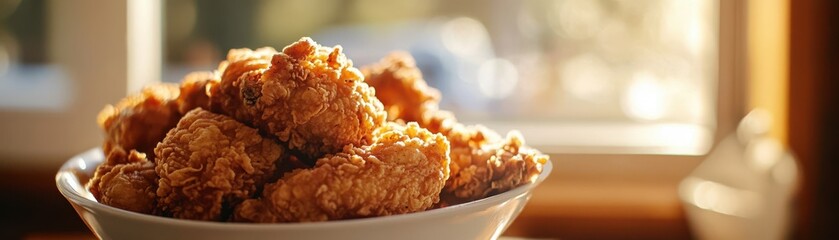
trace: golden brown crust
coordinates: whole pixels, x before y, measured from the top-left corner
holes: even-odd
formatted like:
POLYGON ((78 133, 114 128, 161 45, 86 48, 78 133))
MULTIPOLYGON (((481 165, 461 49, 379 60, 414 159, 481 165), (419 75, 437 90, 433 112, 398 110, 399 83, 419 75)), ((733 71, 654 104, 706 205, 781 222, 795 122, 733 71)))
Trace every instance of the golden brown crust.
POLYGON ((227 116, 212 113, 202 109, 195 109, 186 114, 177 125, 155 149, 157 156, 155 170, 160 178, 157 193, 159 206, 163 213, 178 218, 205 220, 224 220, 233 206, 240 202, 253 196, 272 175, 275 169, 275 163, 281 156, 283 149, 272 140, 261 137, 257 130, 246 126, 227 116))
POLYGON ((414 59, 407 52, 393 52, 385 57, 378 63, 361 68, 365 77, 365 81, 372 87, 376 89, 376 97, 382 102, 388 114, 388 120, 393 121, 397 120, 421 122, 423 113, 437 110, 440 99, 440 92, 436 89, 429 87, 423 79, 420 71, 416 66, 414 59))
POLYGON ((439 201, 439 193, 448 177, 449 151, 448 141, 441 135, 432 133, 414 123, 404 126, 392 123, 377 130, 372 145, 360 147, 346 146, 342 152, 320 158, 313 169, 300 169, 286 175, 276 183, 266 185, 261 199, 248 200, 239 205, 234 214, 234 221, 259 222, 303 222, 391 215, 422 211, 439 201))
POLYGON ((541 173, 542 167, 548 160, 548 156, 524 145, 524 140, 519 133, 514 131, 509 133, 506 138, 502 139, 493 131, 481 126, 466 126, 458 125, 446 133, 451 144, 451 156, 452 160, 451 169, 452 174, 443 191, 448 204, 454 204, 466 202, 482 198, 507 191, 511 189, 533 181, 541 173))
POLYGON ((153 214, 156 207, 156 197, 155 192, 157 188, 157 176, 154 170, 154 164, 146 159, 146 155, 133 150, 127 153, 122 148, 114 148, 107 157, 105 161, 97 169, 93 177, 87 186, 92 195, 101 203, 114 207, 135 212, 142 213, 153 214))
POLYGON ((194 72, 185 76, 180 87, 180 93, 177 99, 178 110, 181 115, 185 114, 191 110, 197 108, 209 109, 210 103, 209 91, 214 85, 218 84, 220 78, 216 72, 194 72))
POLYGON ((425 83, 411 56, 406 53, 397 52, 388 55, 380 62, 362 69, 369 84, 376 88, 376 95, 384 104, 388 112, 390 120, 415 121, 432 132, 444 134, 451 143, 451 176, 443 189, 444 205, 450 205, 482 198, 505 191, 530 182, 541 172, 541 168, 548 160, 548 156, 524 145, 524 140, 518 132, 510 132, 506 138, 501 138, 496 132, 481 126, 467 126, 459 123, 451 112, 439 110, 439 92, 425 83))
POLYGON ((457 122, 453 113, 439 110, 440 92, 427 85, 409 53, 395 53, 363 71, 368 82, 343 54, 340 47, 323 47, 306 37, 278 52, 271 48, 231 50, 216 72, 198 72, 187 75, 180 87, 170 84, 154 85, 105 109, 99 114, 98 123, 106 133, 104 148, 107 158, 97 169, 88 186, 91 193, 102 203, 131 211, 190 219, 223 221, 266 222, 320 221, 402 214, 474 200, 502 192, 533 181, 548 160, 547 156, 525 145, 520 133, 512 132, 503 138, 493 131, 480 126, 466 126, 457 122))
POLYGON ((237 50, 229 55, 223 71, 221 82, 217 90, 212 91, 213 110, 227 114, 243 122, 251 122, 254 126, 274 135, 287 144, 290 149, 301 152, 306 157, 313 158, 340 151, 347 143, 359 146, 369 142, 372 131, 383 124, 385 116, 381 103, 374 96, 374 90, 365 84, 360 73, 344 55, 339 46, 334 48, 324 47, 307 38, 287 46, 283 51, 272 56, 269 63, 259 51, 237 50))
MULTIPOLYGON (((220 80, 216 86, 212 86, 209 90, 210 94, 211 110, 219 113, 223 113, 236 119, 246 123, 251 123, 253 118, 258 116, 258 112, 243 108, 245 99, 242 95, 242 88, 241 84, 245 81, 239 77, 247 73, 251 74, 264 72, 269 67, 272 56, 278 52, 275 49, 268 47, 255 50, 247 49, 233 49, 229 51, 226 61, 221 63, 218 70, 220 74, 220 80)), ((252 94, 252 91, 247 94, 252 94)))
POLYGON ((116 147, 128 150, 133 150, 147 154, 149 159, 154 159, 153 149, 163 138, 170 129, 175 126, 181 115, 178 111, 177 100, 180 91, 176 84, 158 84, 146 87, 138 94, 127 97, 115 105, 107 105, 99 114, 97 120, 98 124, 105 131, 105 142, 102 150, 107 154, 116 147))

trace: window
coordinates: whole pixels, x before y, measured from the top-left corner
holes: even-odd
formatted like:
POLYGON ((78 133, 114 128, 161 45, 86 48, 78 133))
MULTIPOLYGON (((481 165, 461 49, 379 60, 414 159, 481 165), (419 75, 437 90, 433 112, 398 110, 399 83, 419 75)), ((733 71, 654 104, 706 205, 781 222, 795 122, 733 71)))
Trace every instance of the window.
POLYGON ((590 152, 704 154, 712 140, 716 109, 718 5, 713 1, 682 1, 568 0, 546 1, 372 1, 241 1, 237 2, 180 0, 165 2, 165 81, 178 81, 189 71, 214 69, 229 48, 272 46, 279 49, 303 36, 311 36, 320 43, 328 45, 340 44, 357 66, 374 62, 392 50, 406 50, 413 53, 429 84, 443 91, 442 108, 455 111, 460 119, 466 122, 485 124, 500 131, 519 128, 532 144, 552 152, 590 152))
POLYGON ((0 4, 0 134, 0 167, 53 169, 73 154, 101 144, 102 135, 95 123, 95 116, 105 104, 112 103, 152 81, 178 82, 188 72, 215 69, 230 48, 271 46, 278 49, 306 35, 325 45, 341 44, 357 67, 372 63, 393 50, 408 50, 414 55, 429 84, 443 91, 442 108, 455 111, 463 122, 484 124, 502 133, 512 129, 521 129, 529 144, 553 156, 554 174, 539 188, 523 214, 507 233, 525 233, 529 230, 592 238, 593 229, 619 237, 628 232, 650 233, 649 238, 687 238, 684 215, 676 197, 677 182, 695 167, 718 135, 739 119, 742 69, 740 33, 742 1, 663 0, 540 0, 518 1, 494 0, 409 0, 391 1, 369 0, 143 0, 103 1, 19 0, 0 4))
POLYGON ((45 1, 9 1, 0 14, 0 109, 17 110, 60 111, 69 102, 70 94, 67 90, 70 84, 62 70, 50 61, 47 45, 47 9, 45 1))
POLYGON ((81 151, 101 144, 102 135, 95 122, 96 115, 105 104, 113 103, 148 82, 160 78, 160 72, 154 68, 159 65, 160 43, 159 24, 155 25, 155 19, 160 20, 160 1, 65 1, 21 0, 4 2, 0 11, 0 123, 0 132, 4 133, 0 141, 0 163, 4 166, 53 167, 67 158, 81 151))
POLYGON ((502 1, 372 1, 368 0, 264 1, 117 1, 101 3, 70 3, 62 1, 16 0, 0 14, 0 114, 3 132, 9 134, 0 148, 5 155, 30 157, 36 155, 58 159, 98 144, 101 138, 92 119, 101 108, 151 81, 178 81, 189 71, 214 69, 230 48, 272 46, 278 49, 302 36, 310 36, 324 45, 342 44, 357 67, 374 62, 392 50, 408 50, 414 55, 429 84, 444 92, 443 108, 455 111, 463 122, 484 124, 501 132, 519 128, 531 144, 547 152, 642 153, 701 155, 710 147, 717 117, 717 50, 719 3, 715 1, 612 0, 502 1), (42 137, 53 134, 78 137, 76 142, 42 137), (42 144, 57 146, 46 151, 33 147, 42 144))

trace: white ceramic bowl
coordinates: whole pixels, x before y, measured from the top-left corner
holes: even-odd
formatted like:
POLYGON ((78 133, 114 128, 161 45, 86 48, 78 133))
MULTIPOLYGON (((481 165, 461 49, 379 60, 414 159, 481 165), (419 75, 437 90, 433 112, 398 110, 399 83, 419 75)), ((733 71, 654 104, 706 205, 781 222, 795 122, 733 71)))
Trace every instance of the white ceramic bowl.
POLYGON ((496 239, 519 214, 531 196, 532 189, 542 182, 551 172, 552 166, 550 162, 545 165, 541 174, 535 182, 511 190, 504 193, 468 203, 410 214, 370 218, 310 223, 261 224, 245 223, 229 223, 183 220, 136 213, 108 206, 97 202, 84 186, 104 157, 101 150, 97 148, 82 153, 72 158, 63 165, 56 176, 57 187, 68 200, 86 224, 99 238, 106 239, 275 239, 469 239, 496 239))

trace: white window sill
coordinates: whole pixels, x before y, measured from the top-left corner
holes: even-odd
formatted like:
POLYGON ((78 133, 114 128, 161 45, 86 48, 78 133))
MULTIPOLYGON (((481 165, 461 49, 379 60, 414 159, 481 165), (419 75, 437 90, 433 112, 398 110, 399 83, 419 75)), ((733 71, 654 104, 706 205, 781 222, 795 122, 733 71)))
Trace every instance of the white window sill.
POLYGON ((644 154, 698 156, 707 153, 713 143, 713 131, 711 127, 696 124, 674 123, 644 123, 622 122, 530 122, 523 121, 519 122, 480 122, 481 124, 497 131, 503 135, 510 130, 519 130, 525 137, 527 144, 547 153, 625 154, 644 154))
POLYGON ((62 69, 55 65, 40 64, 36 65, 15 65, 9 68, 7 72, 0 74, 0 110, 37 111, 55 112, 64 110, 71 102, 73 94, 72 84, 62 69))

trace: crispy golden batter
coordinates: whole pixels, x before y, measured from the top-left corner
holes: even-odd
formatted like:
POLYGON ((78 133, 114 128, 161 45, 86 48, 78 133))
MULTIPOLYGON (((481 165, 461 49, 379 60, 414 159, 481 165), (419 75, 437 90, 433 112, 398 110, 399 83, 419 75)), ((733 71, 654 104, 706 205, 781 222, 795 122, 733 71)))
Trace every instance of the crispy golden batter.
POLYGON ((362 81, 363 77, 341 51, 340 45, 333 48, 320 46, 309 38, 304 38, 287 47, 267 60, 272 51, 266 50, 251 51, 246 49, 234 50, 228 55, 227 63, 222 64, 223 72, 218 89, 211 91, 212 110, 234 117, 240 121, 250 123, 264 131, 275 135, 292 150, 298 151, 308 158, 316 158, 328 153, 339 152, 345 145, 352 144, 358 146, 369 143, 373 130, 382 125, 385 120, 386 115, 379 100, 374 96, 374 90, 362 81))
POLYGON ((253 196, 274 173, 275 163, 282 155, 283 149, 272 140, 261 137, 257 130, 246 126, 229 117, 212 113, 201 109, 195 109, 186 114, 177 125, 155 149, 157 156, 155 170, 160 178, 157 191, 158 205, 164 214, 179 218, 203 220, 224 220, 236 204, 253 196))
POLYGON ((503 140, 495 132, 479 125, 475 126, 465 126, 458 124, 453 129, 445 130, 451 145, 451 156, 452 162, 450 166, 452 174, 443 191, 446 204, 454 204, 471 201, 507 191, 518 186, 532 182, 541 173, 542 167, 548 160, 548 156, 524 145, 524 138, 516 131, 510 132, 503 140))
POLYGON ((423 113, 437 110, 440 99, 440 92, 436 89, 429 87, 423 79, 421 73, 410 54, 405 52, 394 52, 385 57, 378 63, 362 68, 362 71, 368 84, 376 89, 376 97, 382 102, 388 114, 388 120, 392 121, 397 120, 421 122, 423 113))
POLYGON ((506 191, 534 180, 549 157, 526 146, 519 132, 511 132, 504 138, 486 127, 460 125, 452 113, 439 110, 440 92, 427 85, 410 54, 395 53, 360 72, 344 55, 340 46, 324 47, 305 37, 279 51, 272 48, 231 50, 216 72, 198 72, 187 75, 180 87, 169 84, 154 85, 103 110, 96 119, 106 134, 104 148, 107 158, 97 169, 87 188, 101 203, 136 212, 198 220, 257 222, 301 222, 370 217, 408 213, 470 201, 506 191))
POLYGON ((114 106, 108 105, 99 114, 97 121, 106 134, 106 140, 103 146, 103 152, 107 155, 106 161, 98 166, 96 172, 88 185, 89 190, 101 203, 128 210, 145 213, 153 213, 156 206, 157 175, 154 171, 154 148, 165 136, 168 131, 175 126, 182 115, 191 109, 210 106, 207 90, 209 84, 218 83, 214 73, 200 72, 187 75, 180 87, 173 84, 159 84, 146 87, 138 94, 127 97, 114 106))
POLYGON ((181 115, 185 114, 191 110, 197 108, 209 109, 210 105, 209 90, 214 85, 218 84, 220 78, 217 73, 211 72, 194 72, 185 76, 180 87, 180 93, 177 99, 178 110, 181 115))
POLYGON ((432 133, 414 123, 404 126, 392 123, 377 130, 371 145, 360 147, 346 146, 342 152, 320 158, 313 169, 300 169, 286 175, 276 183, 266 185, 261 199, 248 200, 239 205, 234 214, 234 221, 259 222, 303 222, 391 215, 422 211, 439 201, 439 193, 448 177, 449 147, 448 141, 441 135, 432 133))
POLYGON ((128 150, 134 150, 147 155, 149 159, 154 159, 153 149, 163 138, 169 130, 176 125, 181 115, 178 111, 177 101, 179 90, 177 85, 171 84, 159 84, 146 87, 138 94, 127 97, 115 105, 107 105, 99 114, 97 118, 98 125, 105 131, 105 142, 102 150, 107 154, 116 147, 128 150))
POLYGON ((146 159, 146 155, 133 150, 127 153, 121 148, 118 147, 113 149, 102 164, 97 168, 93 178, 87 186, 92 195, 101 203, 114 207, 136 212, 149 214, 154 213, 156 206, 157 175, 154 171, 154 164, 146 159))
POLYGON ((439 110, 439 91, 426 85, 410 54, 397 52, 387 56, 378 63, 368 67, 363 67, 366 81, 375 88, 377 97, 381 99, 389 113, 389 120, 417 121, 422 126, 433 132, 445 135, 451 143, 451 176, 443 189, 444 205, 450 205, 474 200, 505 191, 530 182, 541 172, 541 168, 548 160, 548 156, 524 145, 524 140, 518 132, 511 132, 505 139, 500 137, 493 131, 481 126, 466 126, 458 122, 452 113, 439 110))
POLYGON ((241 84, 246 82, 239 78, 245 74, 260 73, 268 69, 271 63, 271 58, 278 53, 275 49, 269 47, 266 47, 255 50, 247 49, 233 49, 229 51, 226 61, 221 62, 218 71, 221 75, 220 80, 217 85, 209 87, 211 105, 210 109, 215 112, 223 113, 245 123, 252 124, 251 118, 259 116, 259 112, 257 112, 252 109, 243 108, 245 101, 252 103, 254 92, 247 92, 247 101, 243 94, 241 84))

